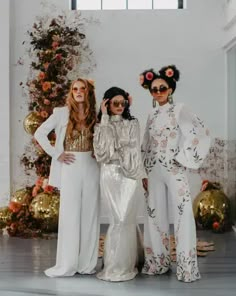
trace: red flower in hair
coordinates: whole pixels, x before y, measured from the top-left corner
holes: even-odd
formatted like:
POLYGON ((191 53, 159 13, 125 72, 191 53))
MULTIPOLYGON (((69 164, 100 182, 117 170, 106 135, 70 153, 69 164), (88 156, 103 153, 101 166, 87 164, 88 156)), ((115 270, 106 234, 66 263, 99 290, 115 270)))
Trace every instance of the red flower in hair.
POLYGON ((139 77, 139 81, 141 85, 143 84, 144 80, 144 75, 140 75, 139 77))
POLYGON ((166 68, 165 75, 170 78, 173 77, 174 73, 173 69, 169 68, 167 70, 166 68))
POLYGON ((154 75, 153 74, 152 72, 147 72, 145 76, 147 80, 152 80, 154 75))
POLYGON ((132 96, 129 95, 128 98, 129 106, 133 105, 132 104, 132 100, 133 100, 132 96))

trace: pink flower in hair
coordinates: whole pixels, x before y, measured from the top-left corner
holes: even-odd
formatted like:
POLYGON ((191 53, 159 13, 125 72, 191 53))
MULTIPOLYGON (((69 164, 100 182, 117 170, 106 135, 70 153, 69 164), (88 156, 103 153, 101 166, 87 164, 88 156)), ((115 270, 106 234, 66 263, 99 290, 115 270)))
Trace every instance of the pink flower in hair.
POLYGON ((139 81, 141 85, 143 84, 144 80, 144 75, 140 75, 139 77, 139 81))
POLYGON ((128 98, 129 106, 133 105, 132 104, 132 100, 133 100, 132 96, 129 95, 128 98))
POLYGON ((167 70, 166 68, 165 75, 170 78, 173 77, 174 73, 173 69, 169 68, 167 70))
POLYGON ((152 72, 147 72, 145 76, 147 80, 152 80, 154 75, 153 74, 152 72))

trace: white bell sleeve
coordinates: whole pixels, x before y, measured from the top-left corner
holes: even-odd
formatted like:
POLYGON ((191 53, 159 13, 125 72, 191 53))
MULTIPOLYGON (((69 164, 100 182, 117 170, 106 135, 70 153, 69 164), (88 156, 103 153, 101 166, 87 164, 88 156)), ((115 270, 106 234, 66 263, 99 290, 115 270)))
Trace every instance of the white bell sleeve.
POLYGON ((143 177, 143 169, 141 157, 140 138, 140 129, 139 124, 137 119, 129 121, 130 125, 125 128, 120 129, 118 136, 116 139, 116 147, 118 154, 121 167, 124 174, 127 178, 135 179, 139 179, 143 177))
POLYGON ((184 104, 179 112, 178 122, 181 133, 180 141, 179 146, 179 151, 177 155, 176 154, 176 159, 179 163, 188 168, 194 169, 198 169, 202 163, 206 156, 209 150, 211 140, 209 134, 209 130, 206 128, 204 123, 194 114, 188 111, 188 110, 184 104))
POLYGON ((103 113, 102 118, 100 123, 96 124, 94 132, 93 144, 95 157, 98 162, 107 163, 109 162, 114 154, 115 150, 114 145, 115 147, 115 141, 114 136, 113 129, 110 123, 109 122, 109 115, 103 113))

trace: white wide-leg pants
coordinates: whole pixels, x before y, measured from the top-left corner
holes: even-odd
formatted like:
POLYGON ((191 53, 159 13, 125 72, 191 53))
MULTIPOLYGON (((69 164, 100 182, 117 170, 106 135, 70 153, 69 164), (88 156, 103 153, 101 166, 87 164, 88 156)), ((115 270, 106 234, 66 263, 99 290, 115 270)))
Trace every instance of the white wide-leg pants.
POLYGON ((196 248, 196 234, 195 223, 192 208, 192 204, 188 181, 185 168, 179 165, 175 165, 168 169, 157 162, 149 174, 148 179, 149 192, 146 196, 147 208, 148 215, 144 230, 145 262, 142 272, 146 274, 161 274, 167 272, 171 264, 170 253, 169 230, 168 207, 168 191, 173 207, 175 239, 176 243, 177 263, 177 279, 186 282, 194 281, 200 278, 200 274, 198 268, 196 248))
POLYGON ((63 163, 61 175, 61 184, 60 203, 59 220, 56 265, 46 270, 45 274, 50 277, 65 276, 72 276, 77 272, 83 274, 87 274, 94 273, 97 262, 98 254, 99 230, 98 214, 99 180, 99 170, 98 165, 95 159, 91 157, 91 152, 73 152, 76 158, 75 162, 69 165, 63 163))

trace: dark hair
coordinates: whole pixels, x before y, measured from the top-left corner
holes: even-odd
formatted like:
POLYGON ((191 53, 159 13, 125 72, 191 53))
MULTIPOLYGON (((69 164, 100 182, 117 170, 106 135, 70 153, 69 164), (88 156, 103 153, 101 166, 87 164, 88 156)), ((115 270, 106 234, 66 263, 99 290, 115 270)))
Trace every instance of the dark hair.
POLYGON ((140 75, 140 82, 141 86, 150 91, 152 82, 157 79, 161 79, 165 80, 168 85, 172 90, 172 94, 173 94, 176 88, 176 82, 179 80, 180 74, 179 70, 177 69, 175 65, 169 65, 161 68, 157 73, 152 69, 146 70, 142 73, 140 75))
MULTIPOLYGON (((127 120, 131 120, 135 119, 130 113, 130 109, 129 101, 128 96, 129 98, 129 93, 122 89, 118 87, 111 87, 104 93, 103 100, 109 99, 107 111, 109 116, 111 115, 110 108, 109 109, 110 100, 114 97, 118 95, 120 95, 124 97, 124 98, 128 103, 124 110, 122 114, 122 117, 127 120)), ((100 109, 97 118, 99 123, 101 120, 102 115, 101 108, 100 109)))

